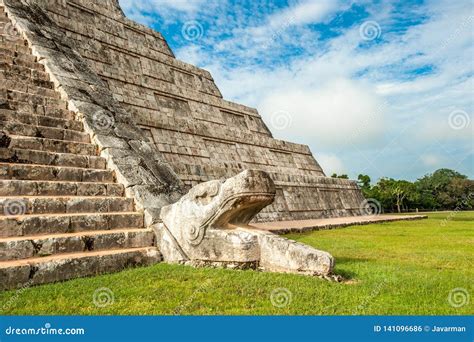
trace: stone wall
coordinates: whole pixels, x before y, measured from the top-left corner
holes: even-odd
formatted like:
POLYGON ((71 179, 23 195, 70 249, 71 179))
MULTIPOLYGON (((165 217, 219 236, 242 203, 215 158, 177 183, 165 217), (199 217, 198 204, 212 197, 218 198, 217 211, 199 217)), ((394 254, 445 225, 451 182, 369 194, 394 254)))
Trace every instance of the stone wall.
POLYGON ((201 182, 223 177, 230 177, 245 169, 259 169, 267 171, 276 183, 277 196, 274 204, 266 208, 259 216, 259 220, 299 219, 351 215, 358 215, 363 197, 355 182, 327 178, 307 146, 274 139, 256 109, 224 100, 209 72, 177 60, 161 34, 126 18, 115 0, 21 0, 40 6, 61 30, 61 34, 83 58, 103 83, 106 90, 142 131, 142 136, 174 171, 187 189, 201 182))

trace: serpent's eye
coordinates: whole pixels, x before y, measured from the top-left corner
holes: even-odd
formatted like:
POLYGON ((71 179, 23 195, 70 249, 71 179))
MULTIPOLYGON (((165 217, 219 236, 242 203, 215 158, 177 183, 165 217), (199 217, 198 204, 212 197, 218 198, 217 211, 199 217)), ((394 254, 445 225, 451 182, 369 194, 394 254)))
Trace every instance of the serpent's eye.
POLYGON ((211 181, 213 182, 208 182, 203 184, 202 188, 198 189, 200 190, 195 193, 195 201, 201 204, 202 205, 207 205, 219 192, 220 187, 221 183, 218 181, 211 181))
POLYGON ((209 187, 207 193, 207 197, 214 197, 218 194, 220 187, 220 183, 216 183, 218 182, 214 183, 209 187))

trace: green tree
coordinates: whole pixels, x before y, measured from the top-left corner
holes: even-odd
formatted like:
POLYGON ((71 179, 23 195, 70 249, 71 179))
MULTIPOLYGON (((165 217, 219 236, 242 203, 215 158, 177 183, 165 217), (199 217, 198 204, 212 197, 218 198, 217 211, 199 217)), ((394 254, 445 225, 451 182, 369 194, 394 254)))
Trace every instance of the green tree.
POLYGON ((453 178, 447 186, 446 192, 450 197, 450 204, 451 208, 466 209, 473 209, 474 205, 474 180, 472 180, 461 178, 453 178))
POLYGON ((393 179, 381 178, 377 183, 370 191, 371 197, 379 201, 384 209, 384 211, 394 211, 394 203, 393 198, 391 192, 393 179))
POLYGON ((371 178, 367 175, 359 174, 358 176, 358 180, 357 182, 363 193, 366 198, 371 197, 371 178))
MULTIPOLYGON (((431 174, 426 175, 415 182, 417 191, 420 195, 419 205, 425 209, 454 209, 463 203, 467 197, 472 197, 472 180, 467 179, 467 176, 463 175, 456 171, 448 169, 440 169, 431 174)), ((472 201, 467 200, 468 207, 472 208, 472 201)))
MULTIPOLYGON (((381 178, 375 185, 371 186, 371 180, 368 175, 360 174, 358 177, 358 184, 366 198, 371 198, 375 199, 381 203, 383 210, 388 212, 393 211, 401 212, 411 209, 440 210, 465 210, 474 208, 474 180, 470 180, 464 175, 456 171, 448 169, 440 169, 430 174, 428 174, 414 182, 403 180, 397 180, 389 178, 381 178)), ((345 175, 339 176, 333 173, 333 177, 340 177, 345 175)))
POLYGON ((392 194, 395 199, 395 204, 397 208, 397 212, 400 214, 405 204, 405 209, 409 209, 409 203, 413 203, 417 201, 418 197, 418 194, 416 190, 416 186, 412 183, 408 181, 402 180, 398 180, 393 183, 392 194))
POLYGON ((385 210, 401 212, 410 208, 418 199, 418 194, 415 185, 409 181, 383 178, 371 189, 371 195, 380 202, 385 210))

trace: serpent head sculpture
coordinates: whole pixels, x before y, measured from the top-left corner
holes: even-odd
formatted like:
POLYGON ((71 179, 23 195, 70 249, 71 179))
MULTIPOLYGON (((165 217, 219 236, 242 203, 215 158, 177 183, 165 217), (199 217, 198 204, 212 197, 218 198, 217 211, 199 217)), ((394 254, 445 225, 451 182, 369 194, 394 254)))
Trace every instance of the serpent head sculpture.
POLYGON ((158 230, 158 243, 165 261, 197 265, 206 265, 243 268, 259 268, 271 271, 324 275, 328 274, 332 271, 334 264, 333 258, 329 253, 317 250, 309 246, 289 240, 271 233, 252 229, 248 224, 262 209, 273 202, 275 195, 275 186, 268 174, 263 171, 247 170, 226 180, 215 180, 200 184, 194 187, 176 203, 162 208, 161 215, 162 223, 158 230))

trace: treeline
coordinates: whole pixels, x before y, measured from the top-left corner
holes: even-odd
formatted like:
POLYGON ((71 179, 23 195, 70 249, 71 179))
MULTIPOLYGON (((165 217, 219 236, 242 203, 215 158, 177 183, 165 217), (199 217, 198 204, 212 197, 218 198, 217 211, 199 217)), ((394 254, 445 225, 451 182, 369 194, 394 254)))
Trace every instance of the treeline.
MULTIPOLYGON (((364 195, 368 199, 374 199, 380 202, 383 212, 401 212, 421 210, 425 211, 450 210, 470 210, 474 208, 474 180, 467 179, 468 177, 453 170, 447 169, 440 169, 432 173, 427 175, 413 182, 402 180, 397 180, 390 178, 382 178, 374 185, 371 184, 370 176, 361 174, 358 177, 358 183, 364 195)), ((339 178, 348 178, 347 175, 339 175, 333 174, 332 177, 339 178)))

